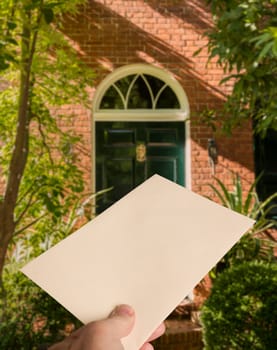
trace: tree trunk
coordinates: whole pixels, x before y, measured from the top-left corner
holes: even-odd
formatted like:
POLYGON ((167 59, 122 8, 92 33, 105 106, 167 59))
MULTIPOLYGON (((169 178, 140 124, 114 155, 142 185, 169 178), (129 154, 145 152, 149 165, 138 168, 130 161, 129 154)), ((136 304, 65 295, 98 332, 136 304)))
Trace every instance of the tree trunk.
POLYGON ((13 220, 11 220, 11 216, 10 215, 6 215, 3 205, 1 205, 0 208, 0 224, 1 222, 0 229, 0 295, 1 297, 4 292, 3 287, 2 275, 4 266, 5 259, 7 252, 8 246, 15 228, 13 220))
POLYGON ((14 147, 10 163, 6 188, 3 200, 0 204, 0 282, 2 285, 2 273, 9 243, 13 236, 16 224, 15 219, 15 213, 20 185, 27 161, 29 149, 29 134, 30 112, 29 108, 30 94, 30 82, 32 61, 35 48, 36 35, 31 41, 30 22, 30 16, 26 16, 22 31, 21 60, 20 90, 19 95, 18 116, 18 120, 14 147))
POLYGON ((0 243, 0 297, 2 296, 3 292, 3 282, 2 277, 4 265, 5 259, 7 253, 8 243, 6 239, 5 241, 6 236, 4 231, 1 228, 0 230, 0 236, 1 234, 0 243), (2 237, 3 235, 3 239, 2 237))

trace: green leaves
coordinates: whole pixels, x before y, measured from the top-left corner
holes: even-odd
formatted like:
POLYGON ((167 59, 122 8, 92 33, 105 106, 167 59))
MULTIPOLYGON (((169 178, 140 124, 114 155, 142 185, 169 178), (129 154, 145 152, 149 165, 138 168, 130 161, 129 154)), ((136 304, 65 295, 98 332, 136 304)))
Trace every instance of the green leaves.
POLYGON ((273 241, 269 240, 267 236, 263 234, 267 229, 277 224, 276 222, 267 218, 267 214, 270 209, 270 205, 274 198, 277 198, 277 193, 274 194, 261 203, 255 190, 257 184, 261 176, 257 178, 246 193, 243 190, 243 189, 240 177, 236 175, 233 180, 233 190, 229 190, 220 179, 216 178, 215 177, 216 185, 211 184, 209 185, 213 191, 215 196, 222 205, 243 215, 248 216, 256 221, 252 229, 244 235, 238 243, 230 250, 210 273, 211 279, 216 279, 217 277, 222 271, 231 266, 239 264, 244 261, 261 260, 270 261, 274 258, 273 253, 273 241))
POLYGON ((42 9, 42 12, 46 23, 49 24, 53 22, 54 18, 54 13, 52 9, 48 7, 46 7, 42 9))
POLYGON ((261 50, 260 53, 257 58, 257 62, 261 61, 268 56, 275 56, 277 59, 277 27, 271 27, 273 26, 266 28, 263 32, 263 33, 250 40, 254 43, 256 48, 261 50))
MULTIPOLYGON (((85 186, 80 164, 83 148, 81 137, 72 130, 75 114, 74 105, 86 106, 88 102, 87 86, 92 84, 93 73, 79 60, 78 55, 59 29, 61 21, 55 21, 65 13, 77 13, 77 6, 86 0, 0 0, 0 62, 1 78, 0 101, 0 158, 1 180, 1 209, 6 208, 5 214, 11 224, 9 230, 0 224, 0 237, 5 243, 12 234, 4 272, 4 284, 6 288, 6 300, 0 298, 0 333, 6 336, 0 338, 0 349, 35 349, 43 342, 58 340, 66 325, 70 322, 78 323, 64 310, 56 305, 53 300, 20 274, 18 270, 23 263, 46 250, 72 232, 76 224, 83 223, 92 216, 92 202, 95 196, 90 193, 84 193, 85 186), (5 199, 4 192, 18 168, 19 162, 22 177, 16 176, 16 182, 20 181, 15 206, 5 199), (22 134, 27 135, 27 142, 17 143, 20 147, 18 161, 14 162, 16 171, 10 171, 11 160, 15 149, 16 135, 22 138, 22 134), (37 321, 41 319, 46 323, 36 331, 37 321), (65 105, 70 106, 70 114, 60 107, 65 105), (22 159, 27 159, 22 168, 22 159), (18 125, 24 126, 21 130, 18 125)), ((0 275, 3 269, 1 260, 0 275)), ((5 257, 2 249, 1 259, 5 257)))
POLYGON ((263 262, 243 262, 242 264, 233 267, 223 272, 214 283, 210 296, 202 308, 201 317, 205 350, 239 350, 243 349, 268 350, 273 350, 276 348, 277 336, 276 332, 277 302, 277 298, 275 290, 277 289, 277 266, 275 262, 271 264, 263 262))
POLYGON ((38 349, 44 344, 52 344, 60 340, 67 335, 66 329, 69 328, 73 329, 81 326, 81 323, 51 297, 26 277, 19 271, 21 264, 14 264, 6 267, 4 277, 5 275, 7 298, 5 303, 0 298, 0 316, 1 320, 0 327, 0 350, 13 349, 38 349))
POLYGON ((15 38, 9 36, 9 35, 5 35, 7 36, 0 37, 0 71, 4 71, 9 67, 11 63, 15 63, 17 62, 17 58, 15 54, 15 50, 18 45, 18 43, 15 38))
POLYGON ((277 101, 277 0, 247 0, 241 1, 235 0, 229 1, 209 0, 214 18, 214 28, 205 34, 209 40, 208 47, 210 58, 216 57, 218 62, 229 76, 221 81, 224 83, 231 78, 235 78, 235 83, 232 92, 227 100, 223 114, 218 114, 217 118, 224 121, 224 128, 229 131, 233 128, 240 125, 243 120, 255 118, 256 120, 255 127, 257 132, 265 135, 267 130, 271 128, 277 130, 276 106, 271 101, 277 101))
MULTIPOLYGON (((78 57, 78 55, 59 29, 60 21, 56 21, 57 15, 59 19, 64 13, 76 13, 76 6, 85 2, 85 0, 63 0, 59 1, 49 0, 1 0, 0 5, 0 68, 1 72, 0 111, 0 140, 1 144, 0 161, 1 174, 4 184, 1 188, 5 190, 10 178, 15 173, 9 170, 11 160, 15 147, 16 134, 19 123, 19 104, 24 94, 24 115, 28 115, 28 147, 24 146, 20 150, 21 154, 29 154, 23 168, 23 175, 20 179, 19 191, 16 202, 16 207, 7 215, 15 220, 16 228, 14 239, 14 244, 24 234, 29 235, 40 236, 40 221, 51 230, 51 226, 47 220, 55 225, 63 221, 70 209, 82 196, 84 189, 83 175, 78 164, 82 148, 76 150, 82 139, 72 131, 72 118, 74 118, 74 108, 71 109, 71 116, 60 107, 66 105, 78 105, 85 106, 89 103, 88 99, 87 86, 92 84, 93 73, 78 57), (21 86, 28 86, 28 94, 21 86), (22 83, 22 76, 29 80, 22 83)), ((0 194, 0 198, 4 198, 4 194, 0 194)))

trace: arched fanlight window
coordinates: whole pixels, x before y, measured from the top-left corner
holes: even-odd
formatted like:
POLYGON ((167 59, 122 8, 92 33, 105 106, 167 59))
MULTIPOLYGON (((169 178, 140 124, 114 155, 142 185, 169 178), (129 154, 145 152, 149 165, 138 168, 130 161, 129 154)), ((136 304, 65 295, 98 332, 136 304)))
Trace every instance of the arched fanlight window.
POLYGON ((99 85, 94 95, 93 102, 93 115, 94 121, 165 121, 183 121, 189 118, 189 104, 185 93, 182 87, 176 79, 168 72, 160 68, 144 64, 133 64, 118 68, 108 75, 99 85))
POLYGON ((99 110, 110 109, 128 110, 137 109, 149 109, 153 110, 158 109, 179 109, 180 105, 179 101, 175 93, 167 83, 152 75, 139 73, 141 74, 132 74, 124 77, 114 82, 107 90, 103 96, 101 101, 99 110))

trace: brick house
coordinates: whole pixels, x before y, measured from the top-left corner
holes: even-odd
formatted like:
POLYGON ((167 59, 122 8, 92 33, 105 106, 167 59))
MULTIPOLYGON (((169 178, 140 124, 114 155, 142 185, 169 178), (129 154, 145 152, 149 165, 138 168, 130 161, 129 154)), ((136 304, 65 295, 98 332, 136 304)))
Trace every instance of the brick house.
POLYGON ((82 14, 77 20, 67 20, 64 27, 65 33, 80 53, 84 61, 92 67, 96 74, 93 84, 91 110, 83 110, 78 106, 71 106, 77 114, 74 127, 84 136, 83 148, 87 155, 82 157, 82 165, 86 170, 88 186, 97 190, 110 185, 118 185, 122 193, 157 171, 196 192, 205 195, 211 194, 208 183, 212 183, 214 175, 221 179, 227 186, 232 184, 232 172, 240 173, 246 190, 255 178, 252 131, 250 125, 235 131, 231 137, 215 135, 210 127, 200 122, 200 115, 203 110, 221 108, 231 85, 218 85, 224 74, 214 61, 207 64, 207 53, 205 49, 197 56, 193 56, 195 51, 207 43, 202 34, 212 25, 209 11, 204 0, 181 1, 177 0, 148 1, 136 0, 101 0, 89 1, 82 14), (208 142, 214 138, 218 149, 218 162, 214 168, 209 160, 208 153, 208 142), (102 163, 106 156, 113 157, 115 165, 102 163), (109 155, 104 154, 108 148, 114 148, 109 155), (138 160, 138 152, 143 157, 138 160), (119 181, 125 177, 124 184, 119 181))
MULTIPOLYGON (((210 127, 201 122, 201 114, 204 110, 221 108, 232 85, 218 85, 224 76, 223 72, 214 61, 207 63, 208 54, 205 48, 199 55, 194 56, 195 51, 207 44, 203 34, 212 25, 210 12, 204 0, 89 0, 77 19, 67 19, 64 25, 64 32, 87 64, 92 67, 96 74, 91 93, 92 103, 90 111, 76 106, 70 106, 79 117, 75 117, 74 126, 79 133, 83 135, 83 153, 81 161, 89 188, 95 191, 111 186, 115 188, 98 206, 98 211, 102 210, 147 178, 156 172, 203 195, 212 195, 209 183, 214 183, 214 175, 222 180, 226 186, 232 186, 233 173, 239 173, 246 191, 255 179, 255 157, 259 160, 259 155, 253 153, 253 137, 250 123, 235 131, 231 137, 216 135, 210 127), (209 156, 209 146, 216 144, 218 154, 216 166, 209 156)), ((170 347, 168 343, 166 349, 183 349, 182 345, 170 347)), ((276 184, 270 188, 271 192, 276 189, 276 184)), ((263 166, 262 161, 258 161, 259 166, 263 166)), ((272 138, 272 144, 277 140, 272 138)))

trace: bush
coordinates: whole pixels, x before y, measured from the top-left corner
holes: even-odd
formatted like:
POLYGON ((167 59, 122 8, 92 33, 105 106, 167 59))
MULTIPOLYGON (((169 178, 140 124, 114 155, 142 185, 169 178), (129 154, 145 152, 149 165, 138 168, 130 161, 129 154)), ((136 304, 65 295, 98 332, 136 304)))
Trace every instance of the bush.
POLYGON ((217 186, 210 184, 210 186, 215 196, 222 205, 230 209, 255 220, 255 224, 233 247, 210 272, 210 276, 214 281, 220 273, 226 269, 234 265, 240 264, 246 261, 254 261, 252 260, 271 262, 274 260, 274 247, 277 244, 267 234, 267 230, 277 225, 276 220, 270 219, 268 217, 268 212, 272 209, 271 202, 277 198, 277 193, 275 193, 262 202, 259 199, 255 189, 260 178, 258 177, 245 194, 244 193, 240 176, 238 175, 233 177, 233 189, 229 190, 219 178, 214 178, 217 186))
POLYGON ((211 295, 205 303, 201 312, 201 322, 203 326, 203 338, 206 350, 275 350, 277 342, 276 322, 277 318, 277 266, 275 263, 255 262, 246 262, 239 265, 231 267, 220 274, 215 281, 211 291, 211 295))
POLYGON ((0 350, 31 350, 38 349, 41 344, 52 344, 62 338, 75 328, 80 326, 80 322, 46 293, 43 291, 21 273, 16 272, 9 275, 9 281, 6 277, 6 298, 0 299, 0 350))
POLYGON ((28 261, 39 255, 66 237, 73 232, 75 228, 91 219, 91 207, 94 199, 107 192, 107 189, 93 194, 89 194, 80 199, 75 201, 74 206, 68 209, 65 216, 58 216, 53 220, 49 220, 49 217, 44 217, 29 228, 25 230, 24 234, 19 235, 14 238, 13 244, 10 244, 9 253, 6 259, 3 275, 4 295, 0 294, 0 350, 31 350, 38 349, 40 344, 51 344, 58 341, 66 335, 70 334, 73 329, 79 327, 82 323, 18 270, 28 262, 28 261))

